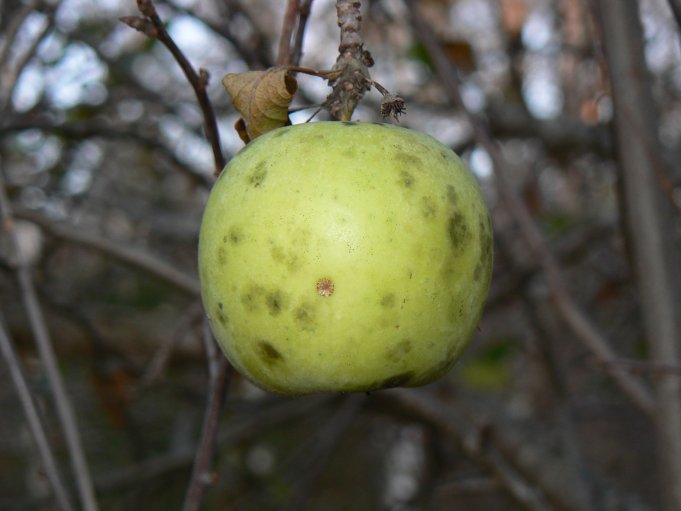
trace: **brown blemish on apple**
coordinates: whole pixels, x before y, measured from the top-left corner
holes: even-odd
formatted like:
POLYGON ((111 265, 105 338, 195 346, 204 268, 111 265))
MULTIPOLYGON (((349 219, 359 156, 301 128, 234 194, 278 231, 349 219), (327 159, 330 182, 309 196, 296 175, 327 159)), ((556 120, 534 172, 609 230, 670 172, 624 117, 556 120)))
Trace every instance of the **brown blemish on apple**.
POLYGON ((273 133, 272 138, 278 138, 288 134, 291 131, 288 129, 284 128, 279 130, 274 134, 273 133))
POLYGON ((391 361, 395 362, 399 360, 412 351, 412 341, 409 339, 403 339, 394 345, 390 347, 386 353, 386 357, 391 361))
POLYGON ((241 302, 245 309, 249 312, 253 312, 257 310, 260 306, 260 299, 265 291, 263 287, 256 285, 251 285, 242 293, 241 298, 241 302))
POLYGON ((395 161, 400 165, 405 166, 411 168, 420 169, 424 168, 421 158, 413 154, 400 149, 396 153, 394 157, 395 161))
POLYGON ((316 284, 316 288, 319 295, 323 297, 327 297, 331 296, 334 292, 335 288, 334 282, 329 278, 324 277, 318 280, 316 284))
POLYGON ((435 217, 437 213, 437 206, 434 200, 429 196, 423 196, 421 199, 422 204, 421 205, 421 209, 423 216, 427 219, 431 219, 435 217))
POLYGON ((267 176, 267 165, 266 161, 260 161, 256 166, 254 171, 248 176, 248 181, 255 189, 261 186, 267 176))
POLYGON ((467 242, 470 235, 469 228, 464 217, 460 212, 456 211, 450 217, 447 226, 447 230, 452 247, 454 252, 460 252, 467 242))
POLYGON ((416 180, 414 176, 410 173, 406 171, 402 170, 400 173, 399 184, 403 186, 408 189, 413 187, 415 183, 416 180))
POLYGON ((478 261, 474 270, 473 277, 475 281, 479 281, 481 276, 482 272, 483 265, 482 260, 478 260, 478 261))
POLYGON ((219 307, 217 308, 215 312, 215 316, 223 327, 227 327, 228 322, 228 318, 227 316, 222 309, 222 303, 219 303, 219 307))
POLYGON ((271 315, 275 316, 281 313, 285 306, 285 301, 283 296, 281 292, 277 290, 266 294, 265 298, 265 302, 269 311, 271 315))
POLYGON ((297 324, 304 330, 309 331, 314 329, 316 325, 316 315, 314 306, 310 303, 304 302, 296 308, 293 312, 294 318, 297 324))
POLYGON ((394 307, 396 302, 396 298, 394 293, 386 293, 381 299, 380 304, 381 306, 386 308, 390 308, 394 307))
POLYGON ((217 256, 218 264, 222 266, 226 264, 227 260, 227 258, 226 251, 224 246, 220 246, 217 251, 217 256))
MULTIPOLYGON (((241 231, 236 227, 232 227, 229 232, 228 237, 229 241, 233 244, 237 244, 241 241, 243 237, 241 231)), ((223 240, 224 242, 224 237, 223 240)))
POLYGON ((262 360, 269 365, 277 364, 278 363, 283 362, 283 355, 277 350, 273 344, 267 341, 262 341, 262 340, 258 342, 258 347, 259 355, 262 360))
POLYGON ((409 383, 413 379, 414 374, 411 370, 406 372, 400 373, 390 377, 384 380, 378 384, 377 388, 385 388, 398 387, 403 386, 409 383))
POLYGON ((491 222, 488 215, 479 214, 479 231, 480 253, 480 259, 474 273, 474 277, 477 281, 482 274, 483 270, 486 271, 486 279, 491 279, 491 267, 493 263, 493 237, 491 229, 491 222))
POLYGON ((452 205, 456 205, 458 199, 457 197, 457 193, 455 187, 452 185, 448 185, 447 188, 447 199, 452 205))

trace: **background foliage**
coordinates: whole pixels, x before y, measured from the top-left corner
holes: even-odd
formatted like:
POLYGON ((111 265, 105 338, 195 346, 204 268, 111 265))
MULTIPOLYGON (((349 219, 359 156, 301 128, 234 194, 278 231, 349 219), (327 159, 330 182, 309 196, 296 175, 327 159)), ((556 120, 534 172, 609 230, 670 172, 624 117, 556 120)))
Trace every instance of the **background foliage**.
MULTIPOLYGON (((622 192, 623 146, 654 138, 648 149, 666 239, 678 249, 681 191, 681 53, 676 0, 639 0, 637 22, 627 28, 635 41, 641 36, 644 73, 635 75, 611 62, 624 48, 607 46, 608 22, 621 23, 606 0, 373 0, 363 2, 363 38, 376 63, 371 77, 406 99, 407 113, 399 124, 431 134, 461 154, 476 175, 492 212, 497 256, 491 293, 480 327, 466 356, 445 379, 422 389, 288 399, 266 394, 232 373, 218 432, 214 468, 204 502, 204 509, 277 510, 676 509, 668 487, 681 481, 672 461, 681 431, 668 433, 681 373, 678 359, 660 357, 646 322, 645 264, 626 214, 632 199, 622 192), (657 115, 645 124, 617 98, 613 83, 643 79, 657 115), (446 69, 458 69, 463 105, 458 105, 446 69), (611 348, 605 356, 589 343, 594 330, 611 348), (644 389, 649 408, 623 387, 631 383, 644 389), (533 239, 517 210, 542 236, 533 239), (486 146, 485 132, 497 142, 486 146)), ((140 14, 130 0, 4 0, 0 7, 0 171, 12 216, 3 211, 6 231, 0 238, 0 317, 18 353, 66 486, 77 501, 69 447, 54 410, 49 380, 35 344, 35 319, 28 311, 18 267, 29 270, 76 416, 100 509, 178 509, 185 495, 202 423, 209 382, 206 335, 196 280, 196 244, 201 212, 213 179, 213 157, 194 92, 166 47, 121 23, 119 17, 140 14), (20 245, 16 254, 8 233, 11 227, 20 245)), ((224 74, 275 65, 286 4, 283 0, 170 0, 156 5, 171 37, 193 65, 211 73, 207 91, 216 114, 226 160, 243 145, 232 126, 238 118, 220 82, 224 74)), ((9 365, 0 363, 0 509, 56 509, 46 475, 10 378, 9 365)), ((334 1, 314 0, 306 28, 301 64, 327 70, 336 62, 338 40, 334 1)), ((322 79, 301 75, 294 107, 319 104, 331 91, 322 79)), ((354 113, 358 121, 380 121, 380 95, 372 90, 354 113)), ((293 123, 304 122, 315 109, 292 114, 293 123)), ((677 260, 666 262, 674 275, 677 260)))

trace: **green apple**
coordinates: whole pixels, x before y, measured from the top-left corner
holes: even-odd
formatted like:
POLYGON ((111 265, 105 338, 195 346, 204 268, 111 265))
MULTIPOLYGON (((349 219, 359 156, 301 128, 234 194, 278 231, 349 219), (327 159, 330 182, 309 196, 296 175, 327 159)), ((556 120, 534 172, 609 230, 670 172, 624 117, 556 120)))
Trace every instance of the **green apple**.
POLYGON ((252 141, 229 162, 211 192, 202 221, 199 244, 199 265, 202 297, 214 335, 234 367, 261 388, 285 394, 366 391, 389 387, 423 385, 443 375, 460 355, 476 328, 491 280, 494 241, 488 211, 473 174, 451 150, 428 135, 391 125, 353 122, 315 122, 276 129, 252 141))

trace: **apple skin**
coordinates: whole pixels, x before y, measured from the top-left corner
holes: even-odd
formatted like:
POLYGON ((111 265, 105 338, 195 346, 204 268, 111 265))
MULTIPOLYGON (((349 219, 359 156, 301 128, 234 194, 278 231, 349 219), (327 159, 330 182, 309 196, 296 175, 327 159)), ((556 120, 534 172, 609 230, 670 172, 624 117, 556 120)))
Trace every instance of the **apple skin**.
POLYGON ((283 394, 366 391, 399 386, 418 386, 433 381, 447 372, 470 340, 479 319, 491 280, 493 257, 493 236, 488 211, 473 175, 451 150, 426 134, 385 124, 349 122, 318 122, 285 127, 266 133, 248 144, 230 161, 215 184, 205 208, 199 238, 199 264, 202 298, 214 335, 234 367, 261 388, 283 394))

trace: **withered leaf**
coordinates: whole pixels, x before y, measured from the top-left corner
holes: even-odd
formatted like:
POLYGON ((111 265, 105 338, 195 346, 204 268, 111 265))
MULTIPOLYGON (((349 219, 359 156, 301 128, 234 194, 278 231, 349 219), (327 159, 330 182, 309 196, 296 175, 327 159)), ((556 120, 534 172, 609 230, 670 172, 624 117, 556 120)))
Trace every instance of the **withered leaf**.
POLYGON ((242 115, 243 123, 239 123, 239 135, 246 143, 269 131, 289 124, 288 107, 297 89, 296 79, 291 75, 288 67, 280 66, 260 71, 251 71, 240 73, 229 73, 223 79, 223 84, 232 98, 232 102, 237 111, 242 115), (245 123, 245 133, 243 129, 245 123))

